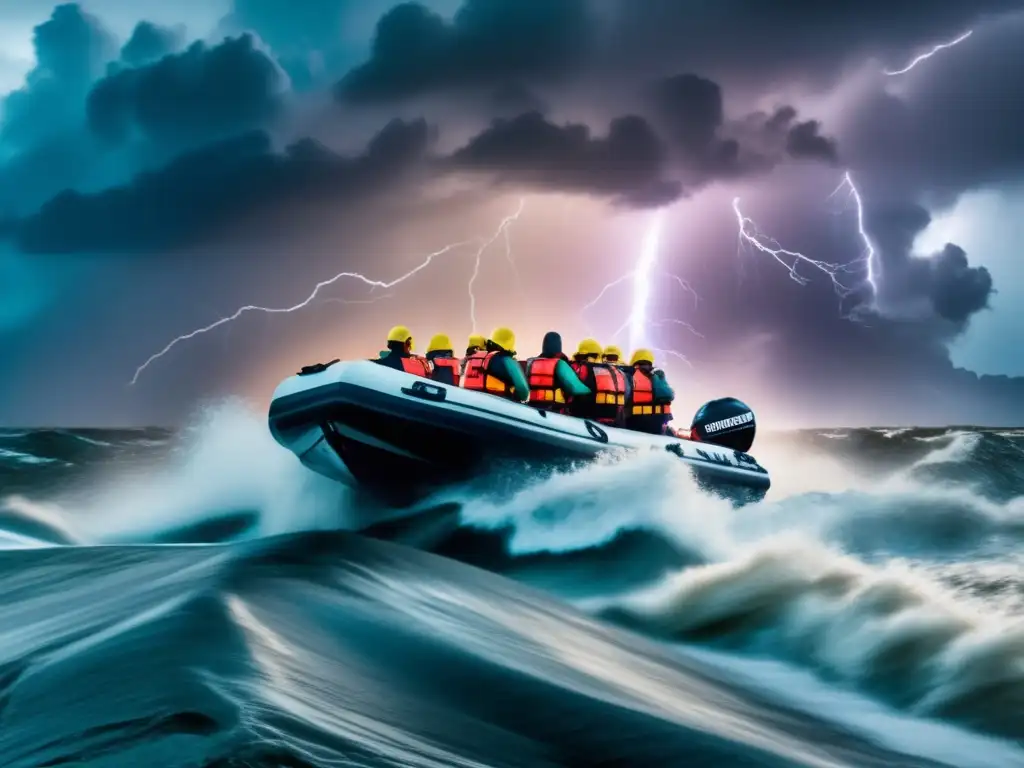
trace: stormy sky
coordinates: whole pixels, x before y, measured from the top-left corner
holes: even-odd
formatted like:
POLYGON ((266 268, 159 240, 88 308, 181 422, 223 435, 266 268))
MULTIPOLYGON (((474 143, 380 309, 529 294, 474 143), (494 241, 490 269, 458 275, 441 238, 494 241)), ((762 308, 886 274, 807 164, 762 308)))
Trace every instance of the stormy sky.
POLYGON ((748 401, 766 425, 1024 424, 1024 268, 1020 256, 1024 217, 1024 0, 893 0, 887 3, 736 0, 301 0, 94 0, 51 7, 40 0, 5 0, 0 12, 0 425, 176 424, 217 399, 240 394, 262 407, 279 380, 312 360, 373 355, 391 324, 407 323, 420 343, 443 331, 461 345, 469 331, 512 325, 521 357, 535 353, 545 330, 561 330, 569 346, 586 334, 629 347, 633 329, 668 369, 683 415, 713 396, 732 395, 748 401), (359 271, 383 285, 341 277, 297 313, 243 311, 237 319, 175 344, 135 377, 138 368, 173 340, 250 305, 290 308, 337 273, 359 271), (647 263, 649 298, 638 315, 636 266, 647 263), (642 245, 657 219, 662 225, 658 249, 645 262, 642 245), (406 281, 395 281, 450 243, 460 243, 406 281), (916 57, 963 37, 899 75, 916 57), (502 220, 520 213, 496 239, 502 220))

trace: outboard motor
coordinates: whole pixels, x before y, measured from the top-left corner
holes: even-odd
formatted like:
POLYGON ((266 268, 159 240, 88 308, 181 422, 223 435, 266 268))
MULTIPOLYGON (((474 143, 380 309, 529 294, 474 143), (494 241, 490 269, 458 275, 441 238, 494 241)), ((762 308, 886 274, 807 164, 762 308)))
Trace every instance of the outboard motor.
POLYGON ((699 409, 692 421, 691 432, 695 440, 743 452, 748 452, 753 443, 756 430, 756 422, 752 410, 744 403, 734 398, 729 397, 710 401, 699 409))

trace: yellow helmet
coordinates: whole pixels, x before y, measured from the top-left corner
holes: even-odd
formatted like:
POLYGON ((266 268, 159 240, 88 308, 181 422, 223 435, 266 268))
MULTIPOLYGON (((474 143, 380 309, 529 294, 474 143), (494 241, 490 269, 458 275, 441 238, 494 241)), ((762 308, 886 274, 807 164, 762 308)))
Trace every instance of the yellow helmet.
POLYGON ((490 337, 490 341, 504 350, 510 352, 515 351, 516 338, 514 332, 510 329, 506 327, 499 327, 493 331, 490 337))
POLYGON ((483 348, 486 344, 486 340, 484 336, 477 334, 469 335, 467 347, 472 347, 483 348))
POLYGON ((646 349, 638 349, 633 354, 630 363, 631 365, 635 365, 640 362, 647 362, 653 365, 655 361, 654 353, 650 350, 646 349))
POLYGON ((387 342, 395 342, 408 343, 411 349, 413 342, 412 336, 408 327, 401 325, 397 325, 390 330, 387 337, 387 342))
POLYGON ((452 351, 453 348, 450 340, 448 336, 444 334, 436 334, 431 338, 426 351, 429 353, 439 351, 452 351))
POLYGON ((613 345, 609 345, 604 350, 603 355, 605 359, 614 357, 616 361, 621 360, 623 356, 621 349, 617 346, 613 345))
POLYGON ((586 338, 579 343, 576 355, 579 356, 601 356, 602 352, 602 348, 599 342, 592 338, 586 338))

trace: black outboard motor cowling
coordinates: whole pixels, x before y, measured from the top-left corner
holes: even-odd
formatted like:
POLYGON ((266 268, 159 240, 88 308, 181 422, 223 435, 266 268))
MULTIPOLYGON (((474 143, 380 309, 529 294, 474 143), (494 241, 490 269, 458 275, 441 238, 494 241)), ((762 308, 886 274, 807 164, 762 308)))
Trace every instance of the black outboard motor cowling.
POLYGON ((744 403, 735 398, 728 397, 710 401, 700 408, 693 419, 691 429, 695 438, 703 442, 743 452, 748 452, 753 443, 756 430, 756 421, 752 410, 744 403))

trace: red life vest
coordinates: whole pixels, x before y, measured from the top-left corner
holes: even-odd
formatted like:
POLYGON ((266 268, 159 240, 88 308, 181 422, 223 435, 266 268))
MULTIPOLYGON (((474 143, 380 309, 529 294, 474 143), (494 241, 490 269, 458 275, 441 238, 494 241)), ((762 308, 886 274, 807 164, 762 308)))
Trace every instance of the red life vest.
POLYGON ((466 360, 466 366, 462 381, 462 387, 468 390, 480 391, 511 398, 512 388, 503 381, 487 372, 490 363, 498 353, 481 351, 469 356, 466 360))
POLYGON ((529 401, 531 405, 549 405, 556 408, 564 405, 566 401, 564 393, 557 383, 555 373, 559 358, 531 358, 527 363, 526 374, 530 390, 529 401))
POLYGON ((655 402, 652 377, 640 368, 635 368, 632 375, 633 391, 631 416, 671 414, 671 403, 655 402))
POLYGON ((607 405, 624 406, 626 389, 627 385, 625 374, 615 366, 607 365, 592 365, 595 384, 595 402, 599 405, 607 405))
POLYGON ((430 363, 424 358, 417 356, 399 357, 401 361, 403 370, 407 373, 424 377, 431 378, 431 372, 430 363))
POLYGON ((622 415, 626 400, 627 384, 625 374, 615 366, 611 366, 594 361, 579 363, 578 374, 582 382, 591 388, 593 394, 579 399, 580 408, 575 409, 577 415, 610 425, 614 425, 618 423, 622 415))
MULTIPOLYGON (((452 379, 455 386, 459 385, 461 373, 461 365, 459 360, 455 358, 436 357, 431 361, 434 373, 446 368, 451 371, 452 379)), ((438 376, 431 376, 436 380, 438 376)))

